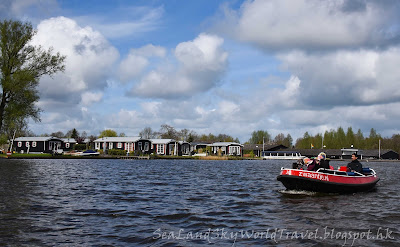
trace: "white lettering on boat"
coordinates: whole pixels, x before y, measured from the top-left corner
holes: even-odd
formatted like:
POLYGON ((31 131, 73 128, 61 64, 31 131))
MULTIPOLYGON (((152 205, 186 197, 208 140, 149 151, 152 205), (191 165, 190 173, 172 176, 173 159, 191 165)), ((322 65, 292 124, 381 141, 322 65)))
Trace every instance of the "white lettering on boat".
POLYGON ((302 172, 299 172, 299 176, 315 179, 318 179, 322 181, 329 181, 329 177, 327 175, 323 175, 319 173, 302 172))

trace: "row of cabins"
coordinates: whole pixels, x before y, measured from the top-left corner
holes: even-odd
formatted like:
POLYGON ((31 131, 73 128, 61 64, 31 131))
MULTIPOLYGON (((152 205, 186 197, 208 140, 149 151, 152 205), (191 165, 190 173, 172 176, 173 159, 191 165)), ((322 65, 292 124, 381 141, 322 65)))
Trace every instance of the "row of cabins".
MULTIPOLYGON (((93 146, 97 150, 101 150, 105 153, 109 150, 114 149, 121 150, 125 150, 129 153, 144 154, 171 155, 183 156, 192 154, 201 148, 205 152, 208 146, 211 153, 208 154, 234 155, 241 156, 243 153, 243 145, 232 142, 218 142, 210 144, 204 143, 190 143, 182 141, 178 141, 171 139, 146 139, 139 137, 105 137, 94 140, 91 144, 89 140, 85 140, 85 143, 93 146)), ((65 152, 71 151, 77 143, 74 139, 70 138, 44 137, 20 137, 15 139, 12 145, 12 150, 19 153, 44 153, 65 152)))
MULTIPOLYGON (((106 137, 97 139, 92 142, 85 140, 85 143, 97 150, 103 150, 105 154, 107 150, 114 149, 125 150, 130 153, 133 152, 139 154, 176 155, 181 156, 192 155, 200 149, 203 154, 216 155, 243 156, 243 154, 251 152, 257 157, 261 157, 263 152, 269 151, 276 152, 284 151, 289 152, 297 152, 308 157, 315 157, 322 151, 327 154, 327 158, 334 159, 349 159, 354 151, 358 153, 361 159, 399 159, 399 154, 392 150, 369 150, 347 149, 306 149, 298 150, 290 149, 283 145, 242 144, 231 142, 199 143, 190 143, 182 141, 176 141, 172 139, 146 139, 138 137, 106 137)), ((14 140, 12 150, 21 153, 51 153, 58 150, 65 152, 73 150, 74 146, 77 142, 72 138, 42 137, 19 137, 14 140)))

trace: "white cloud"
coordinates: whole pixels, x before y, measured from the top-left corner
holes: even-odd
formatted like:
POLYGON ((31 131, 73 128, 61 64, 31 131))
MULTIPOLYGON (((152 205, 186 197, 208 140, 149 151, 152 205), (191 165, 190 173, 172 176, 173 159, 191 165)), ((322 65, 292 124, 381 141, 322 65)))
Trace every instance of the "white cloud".
POLYGON ((159 46, 149 45, 144 46, 138 49, 131 49, 129 53, 125 59, 120 63, 119 70, 118 74, 121 81, 124 82, 137 78, 143 73, 145 69, 150 63, 149 58, 152 57, 163 57, 167 54, 165 48, 159 46))
POLYGON ((65 63, 66 67, 65 72, 56 74, 53 78, 47 77, 43 77, 40 82, 39 88, 42 98, 51 98, 62 101, 73 99, 72 94, 79 94, 92 89, 101 90, 107 85, 106 78, 111 75, 113 64, 119 56, 118 51, 108 43, 108 41, 98 32, 89 27, 81 27, 73 20, 63 17, 58 17, 42 21, 37 27, 38 31, 32 42, 35 45, 41 45, 45 47, 53 47, 55 51, 59 52, 67 57, 65 63))
POLYGON ((96 92, 98 93, 92 92, 84 92, 81 96, 81 102, 84 106, 88 106, 92 104, 93 103, 100 102, 103 96, 103 93, 101 92, 96 92))
POLYGON ((279 58, 283 61, 282 67, 288 70, 300 78, 302 82, 300 89, 305 102, 310 105, 323 106, 376 104, 390 102, 396 102, 400 101, 400 90, 397 85, 400 80, 400 71, 394 67, 400 62, 400 47, 392 47, 386 50, 359 50, 355 51, 341 50, 334 52, 319 54, 308 54, 304 52, 293 52, 279 55, 279 58))
POLYGON ((230 122, 231 118, 235 118, 235 114, 239 113, 240 109, 240 106, 233 102, 223 100, 219 102, 218 107, 218 113, 221 114, 222 120, 224 120, 224 122, 230 122))
POLYGON ((383 11, 378 4, 369 2, 364 2, 362 8, 361 7, 356 11, 349 11, 345 9, 346 1, 333 1, 299 0, 295 1, 287 0, 273 1, 255 0, 253 1, 245 1, 237 11, 225 7, 225 14, 224 18, 217 26, 219 31, 231 34, 236 39, 252 43, 264 48, 271 49, 281 49, 306 48, 311 49, 345 47, 352 47, 362 45, 368 45, 380 43, 386 38, 385 34, 393 27, 389 26, 384 26, 384 19, 390 16, 391 10, 387 10, 383 11))
POLYGON ((143 97, 168 98, 187 97, 199 93, 207 91, 217 85, 220 78, 226 69, 228 53, 222 49, 223 39, 217 36, 202 33, 197 38, 192 41, 184 42, 178 44, 174 52, 175 57, 178 61, 178 64, 173 62, 167 61, 161 66, 145 75, 139 83, 132 89, 131 94, 136 96, 143 97))

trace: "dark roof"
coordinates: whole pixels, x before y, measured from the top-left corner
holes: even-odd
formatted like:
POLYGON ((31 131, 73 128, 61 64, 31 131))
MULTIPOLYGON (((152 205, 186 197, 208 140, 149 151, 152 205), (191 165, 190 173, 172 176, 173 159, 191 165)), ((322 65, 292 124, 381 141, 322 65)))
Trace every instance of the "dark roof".
MULTIPOLYGON (((267 151, 273 151, 281 149, 287 149, 287 147, 283 145, 280 144, 278 145, 264 144, 264 150, 267 151)), ((263 149, 263 144, 242 144, 244 145, 243 150, 258 150, 262 151, 263 149)))
MULTIPOLYGON (((360 153, 364 156, 373 157, 378 157, 379 155, 379 149, 375 149, 373 150, 362 150, 362 153, 360 153)), ((380 153, 381 156, 391 152, 395 154, 399 155, 398 153, 394 151, 389 149, 386 149, 382 150, 381 148, 380 153)))
POLYGON ((323 152, 328 156, 326 157, 336 156, 340 156, 342 153, 340 149, 292 149, 289 151, 295 151, 300 153, 301 155, 309 157, 317 157, 319 153, 323 152))
MULTIPOLYGON (((309 157, 317 157, 320 152, 325 152, 328 158, 334 156, 337 158, 341 156, 342 156, 342 150, 340 149, 289 149, 283 149, 286 151, 294 151, 298 152, 302 155, 309 157)), ((379 157, 379 152, 378 148, 373 150, 360 150, 360 154, 364 157, 379 157)), ((380 150, 381 154, 380 152, 381 157, 387 155, 395 156, 399 156, 400 155, 396 152, 392 150, 388 149, 380 150)))
POLYGON ((212 143, 210 142, 190 142, 190 145, 194 146, 197 145, 208 145, 212 143))

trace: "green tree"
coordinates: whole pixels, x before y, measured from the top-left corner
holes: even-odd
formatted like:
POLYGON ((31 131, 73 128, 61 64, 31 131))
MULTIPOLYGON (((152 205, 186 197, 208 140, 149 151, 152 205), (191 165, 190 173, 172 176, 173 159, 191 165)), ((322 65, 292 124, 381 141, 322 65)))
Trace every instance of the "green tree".
POLYGON ((361 148, 361 149, 365 148, 364 139, 363 133, 362 133, 361 129, 358 129, 357 133, 355 135, 355 144, 357 148, 361 148))
POLYGON ((97 138, 108 137, 118 137, 117 132, 113 130, 109 129, 105 129, 107 130, 103 130, 102 133, 101 131, 99 137, 97 138))
POLYGON ((312 136, 307 132, 305 132, 302 138, 298 138, 296 142, 295 147, 298 149, 310 149, 312 144, 313 146, 314 144, 312 142, 312 136))
POLYGON ((356 140, 355 135, 353 131, 352 127, 348 127, 346 135, 346 141, 348 146, 354 145, 352 146, 357 147, 356 144, 356 140))
POLYGON ((283 145, 284 139, 285 139, 285 135, 283 133, 279 133, 281 134, 276 135, 274 139, 273 143, 277 145, 283 145))
POLYGON ((379 139, 383 138, 378 134, 374 128, 371 128, 369 136, 366 140, 366 148, 369 149, 377 149, 379 145, 379 139))
POLYGON ((334 148, 334 130, 329 130, 331 131, 325 131, 323 139, 323 145, 327 148, 334 148))
POLYGON ((269 143, 271 141, 271 137, 268 131, 259 130, 257 131, 253 131, 250 140, 249 138, 249 143, 252 144, 258 144, 269 143))
POLYGON ((289 148, 291 148, 293 145, 293 139, 289 133, 284 139, 283 144, 285 146, 289 148))
POLYGON ((324 148, 321 146, 323 145, 322 142, 322 134, 319 133, 312 138, 312 142, 314 146, 314 148, 322 148, 320 149, 324 148))
POLYGON ((336 140, 335 144, 336 142, 335 148, 346 148, 350 147, 350 144, 347 144, 346 141, 346 135, 343 128, 342 127, 338 127, 335 138, 336 140))
POLYGON ((71 138, 72 138, 76 140, 77 140, 79 136, 79 132, 74 128, 73 127, 71 134, 71 138))
POLYGON ((2 130, 4 122, 10 120, 20 118, 26 119, 31 118, 36 121, 40 121, 40 108, 35 104, 39 99, 39 95, 37 88, 40 78, 44 75, 52 75, 60 71, 64 71, 64 64, 65 56, 58 54, 52 55, 53 51, 52 48, 46 51, 40 46, 37 47, 30 44, 30 43, 36 32, 30 23, 23 23, 19 21, 8 20, 0 21, 0 131, 2 130))
POLYGON ((189 143, 194 142, 197 137, 197 133, 196 135, 193 131, 193 133, 189 133, 188 140, 187 140, 189 143))

